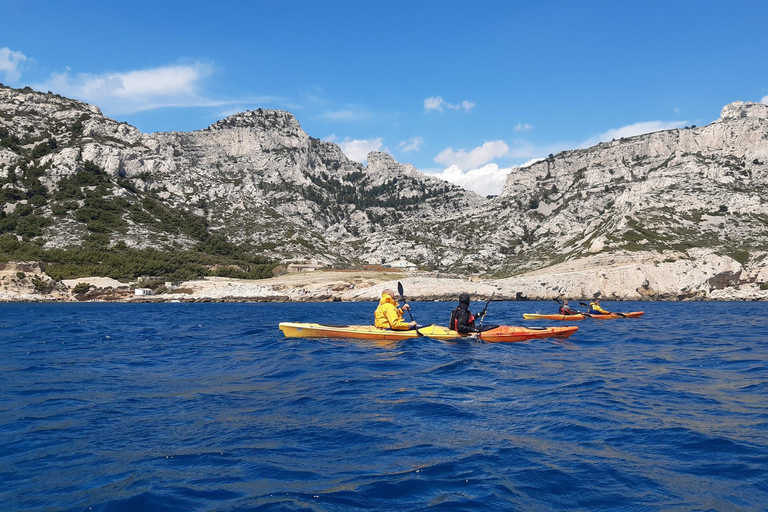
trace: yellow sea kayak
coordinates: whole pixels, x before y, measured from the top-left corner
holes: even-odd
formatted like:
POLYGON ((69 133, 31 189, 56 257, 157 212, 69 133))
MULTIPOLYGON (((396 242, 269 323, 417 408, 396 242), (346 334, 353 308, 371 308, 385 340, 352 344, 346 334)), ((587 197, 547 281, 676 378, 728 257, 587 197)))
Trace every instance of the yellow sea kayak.
POLYGON ((378 340, 397 340, 414 338, 423 336, 441 340, 448 340, 464 338, 473 338, 488 342, 513 342, 552 337, 565 338, 573 334, 579 328, 575 326, 530 328, 510 326, 503 326, 480 333, 465 335, 444 327, 436 325, 430 325, 416 329, 400 331, 396 330, 382 329, 368 325, 342 325, 292 322, 280 322, 279 327, 287 338, 344 338, 378 340))

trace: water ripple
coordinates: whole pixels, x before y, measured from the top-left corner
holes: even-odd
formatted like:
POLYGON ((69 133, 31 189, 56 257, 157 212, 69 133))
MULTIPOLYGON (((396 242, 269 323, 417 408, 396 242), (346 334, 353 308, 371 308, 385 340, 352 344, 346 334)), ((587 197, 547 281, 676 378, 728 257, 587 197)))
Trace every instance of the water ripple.
MULTIPOLYGON (((284 339, 277 327, 279 320, 368 323, 375 303, 309 304, 0 304, 0 496, 7 510, 312 510, 616 510, 761 510, 768 501, 768 412, 764 406, 768 383, 768 304, 743 303, 739 315, 716 303, 628 303, 622 309, 646 309, 642 320, 581 321, 578 332, 568 340, 539 340, 509 345, 420 338, 395 342, 284 339)), ((499 302, 488 308, 496 323, 521 324, 522 312, 552 309, 552 303, 499 302)), ((412 303, 422 322, 443 322, 449 304, 412 303)))

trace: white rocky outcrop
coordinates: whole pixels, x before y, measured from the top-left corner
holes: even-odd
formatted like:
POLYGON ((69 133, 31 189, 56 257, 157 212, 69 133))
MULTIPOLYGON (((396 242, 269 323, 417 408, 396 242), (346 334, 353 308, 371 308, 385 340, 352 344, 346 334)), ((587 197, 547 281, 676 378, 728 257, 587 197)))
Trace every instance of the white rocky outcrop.
POLYGON ((747 102, 737 101, 724 106, 721 112, 721 120, 739 119, 749 117, 761 119, 768 119, 768 104, 756 102, 747 102))

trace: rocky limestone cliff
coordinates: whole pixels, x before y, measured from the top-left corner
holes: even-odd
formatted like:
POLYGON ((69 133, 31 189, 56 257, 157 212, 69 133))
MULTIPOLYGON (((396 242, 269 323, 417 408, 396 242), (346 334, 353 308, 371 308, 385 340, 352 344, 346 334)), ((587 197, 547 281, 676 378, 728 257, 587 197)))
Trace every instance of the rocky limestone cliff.
POLYGON ((206 230, 265 255, 287 261, 311 258, 329 265, 355 265, 407 258, 425 269, 517 279, 543 298, 555 293, 632 298, 713 297, 721 290, 751 287, 759 291, 766 283, 765 257, 768 252, 768 207, 764 199, 768 182, 768 105, 738 102, 723 107, 720 119, 706 126, 657 132, 561 153, 510 173, 502 194, 491 200, 421 173, 383 153, 370 153, 367 167, 349 160, 336 145, 308 136, 290 112, 260 109, 233 115, 199 131, 146 134, 102 115, 99 108, 55 95, 0 87, 0 191, 4 198, 0 213, 18 220, 19 238, 38 239, 46 248, 75 246, 107 232, 112 246, 190 248, 199 242, 198 227, 168 229, 163 220, 177 212, 185 212, 179 219, 199 219, 206 230), (95 199, 71 191, 73 182, 97 192, 95 199), (94 208, 111 207, 106 228, 94 208))
POLYGON ((521 269, 546 266, 558 260, 578 259, 588 254, 622 251, 676 251, 689 257, 691 249, 698 248, 761 267, 768 247, 768 205, 765 200, 768 183, 768 105, 738 102, 723 108, 722 118, 707 126, 665 131, 600 144, 587 149, 563 152, 511 173, 502 192, 493 202, 499 229, 488 236, 490 244, 505 247, 523 261, 521 269))
MULTIPOLYGON (((204 217, 212 231, 220 233, 235 243, 247 242, 266 255, 283 259, 316 258, 328 264, 351 262, 379 263, 401 257, 416 259, 425 266, 435 265, 433 253, 418 242, 417 234, 429 232, 431 225, 487 201, 476 194, 416 171, 412 166, 398 164, 388 154, 370 154, 368 168, 347 159, 338 146, 306 135, 292 113, 260 109, 231 116, 201 131, 146 134, 105 117, 94 107, 53 95, 2 88, 0 94, 3 128, 20 141, 17 147, 0 147, 0 177, 8 179, 19 165, 36 165, 45 170, 39 181, 50 191, 61 187, 62 180, 75 176, 89 160, 115 180, 122 180, 123 188, 115 188, 111 196, 134 202, 130 188, 155 194, 168 205, 204 217), (33 162, 29 155, 37 145, 55 142, 55 147, 33 162), (398 257, 391 256, 393 244, 398 246, 398 257)), ((151 224, 127 220, 123 239, 130 248, 164 245, 191 246, 195 241, 179 233, 169 240, 167 233, 156 231, 151 224)), ((45 232, 46 247, 63 247, 81 241, 88 232, 67 215, 45 232)), ((440 250, 453 250, 443 240, 433 238, 428 242, 440 250)))
POLYGON ((59 283, 54 282, 44 271, 43 265, 38 262, 0 262, 0 301, 7 300, 16 300, 39 301, 61 300, 67 298, 66 287, 59 283))

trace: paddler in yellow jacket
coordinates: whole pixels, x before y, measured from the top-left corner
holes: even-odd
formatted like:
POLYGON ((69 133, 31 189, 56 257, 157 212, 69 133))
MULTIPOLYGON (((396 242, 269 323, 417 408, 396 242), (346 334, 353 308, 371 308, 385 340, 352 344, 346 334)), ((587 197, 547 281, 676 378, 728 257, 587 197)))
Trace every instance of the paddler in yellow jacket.
POLYGON ((398 330, 407 330, 417 327, 417 322, 413 321, 409 323, 405 322, 402 315, 404 310, 410 310, 410 306, 406 303, 402 308, 398 308, 398 303, 394 300, 395 292, 390 289, 383 290, 379 304, 375 312, 375 327, 380 328, 398 330))
POLYGON ((600 302, 599 299, 595 299, 592 303, 591 301, 589 306, 588 313, 589 314, 607 314, 607 315, 611 314, 611 313, 605 310, 600 306, 600 302))

